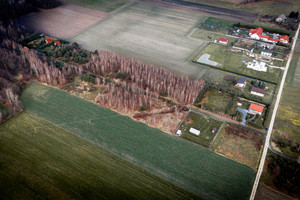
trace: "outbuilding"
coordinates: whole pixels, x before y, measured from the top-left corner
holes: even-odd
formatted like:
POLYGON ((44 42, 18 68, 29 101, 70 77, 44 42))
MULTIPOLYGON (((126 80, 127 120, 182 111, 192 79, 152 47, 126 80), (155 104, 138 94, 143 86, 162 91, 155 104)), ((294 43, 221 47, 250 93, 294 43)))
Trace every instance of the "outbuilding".
POLYGON ((200 133, 200 131, 196 129, 191 127, 189 130, 189 132, 194 134, 198 136, 200 133))
POLYGON ((261 88, 253 86, 252 86, 251 90, 251 94, 258 96, 263 97, 265 93, 265 90, 261 88))
POLYGON ((226 44, 228 43, 228 39, 224 38, 220 38, 219 41, 219 43, 226 44))

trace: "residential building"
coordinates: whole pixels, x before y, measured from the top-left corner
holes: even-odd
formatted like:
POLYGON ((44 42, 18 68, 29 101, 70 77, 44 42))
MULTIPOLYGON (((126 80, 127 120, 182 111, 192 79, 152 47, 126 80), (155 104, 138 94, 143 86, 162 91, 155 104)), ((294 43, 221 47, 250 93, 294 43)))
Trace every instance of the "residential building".
POLYGON ((249 113, 254 115, 258 114, 261 115, 264 109, 264 106, 253 103, 251 103, 248 110, 249 113))
POLYGON ((287 19, 287 17, 283 14, 279 15, 275 20, 277 23, 281 23, 286 21, 287 19))
POLYGON ((236 81, 236 85, 235 86, 243 88, 245 88, 246 84, 246 78, 242 77, 238 78, 236 81))
POLYGON ((49 43, 53 40, 51 38, 47 38, 45 41, 47 45, 49 43))
POLYGON ((258 71, 262 71, 266 72, 267 70, 266 63, 264 62, 260 62, 256 60, 253 60, 253 62, 248 62, 247 67, 248 68, 258 71))
POLYGON ((261 53, 262 56, 271 57, 273 53, 272 51, 266 50, 262 50, 261 53))
POLYGON ((226 44, 228 43, 228 39, 224 38, 220 38, 219 41, 219 43, 226 44))
POLYGON ((251 90, 251 94, 258 96, 263 97, 265 93, 265 90, 261 88, 253 86, 252 86, 251 90))
POLYGON ((289 42, 289 37, 286 35, 282 36, 280 36, 280 42, 286 44, 290 43, 289 42))

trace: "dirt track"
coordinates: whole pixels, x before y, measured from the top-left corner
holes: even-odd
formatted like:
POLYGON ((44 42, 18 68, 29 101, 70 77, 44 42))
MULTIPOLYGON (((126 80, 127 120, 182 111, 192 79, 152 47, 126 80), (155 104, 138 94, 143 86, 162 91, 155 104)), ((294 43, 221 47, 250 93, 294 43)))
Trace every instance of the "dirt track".
POLYGON ((243 22, 253 24, 257 16, 257 14, 253 13, 240 11, 224 8, 213 6, 202 4, 190 2, 186 2, 181 0, 164 0, 158 1, 144 0, 139 0, 139 1, 159 6, 177 9, 180 9, 189 11, 193 12, 197 12, 204 15, 211 16, 219 18, 226 19, 234 21, 243 22))
POLYGON ((79 33, 84 30, 90 26, 95 24, 105 18, 108 14, 106 13, 90 9, 74 5, 64 3, 63 5, 56 8, 44 10, 45 9, 41 9, 37 12, 26 15, 17 20, 21 25, 25 25, 26 29, 32 31, 44 33, 50 36, 63 39, 67 39, 79 33))

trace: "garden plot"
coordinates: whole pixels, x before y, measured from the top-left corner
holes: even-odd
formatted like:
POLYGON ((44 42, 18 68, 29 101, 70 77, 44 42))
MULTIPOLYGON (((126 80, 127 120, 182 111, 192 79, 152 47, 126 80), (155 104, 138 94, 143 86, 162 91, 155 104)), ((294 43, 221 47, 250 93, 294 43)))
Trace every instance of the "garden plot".
POLYGON ((198 114, 192 111, 191 111, 187 117, 186 118, 181 127, 178 128, 182 131, 182 133, 181 137, 201 145, 205 147, 209 147, 213 140, 216 135, 220 129, 222 124, 222 122, 216 120, 205 115, 198 114), (193 128, 200 131, 200 135, 196 135, 190 132, 191 127, 192 128, 193 128))
POLYGON ((125 8, 107 18, 101 22, 78 35, 72 38, 72 42, 76 42, 86 49, 93 51, 99 49, 111 50, 119 53, 123 55, 129 56, 160 67, 164 67, 172 70, 176 72, 185 74, 194 78, 200 79, 207 69, 203 67, 199 68, 197 64, 191 62, 192 58, 196 56, 200 49, 203 42, 200 40, 194 40, 187 35, 198 23, 202 16, 194 13, 189 13, 185 11, 174 10, 142 3, 133 3, 132 5, 125 8))
POLYGON ((47 35, 58 38, 65 39, 69 38, 79 33, 84 30, 90 26, 95 24, 104 19, 107 15, 107 13, 86 8, 70 4, 62 4, 64 5, 51 9, 41 9, 37 12, 26 15, 17 20, 18 22, 23 25, 28 29, 35 32, 44 33, 47 35))

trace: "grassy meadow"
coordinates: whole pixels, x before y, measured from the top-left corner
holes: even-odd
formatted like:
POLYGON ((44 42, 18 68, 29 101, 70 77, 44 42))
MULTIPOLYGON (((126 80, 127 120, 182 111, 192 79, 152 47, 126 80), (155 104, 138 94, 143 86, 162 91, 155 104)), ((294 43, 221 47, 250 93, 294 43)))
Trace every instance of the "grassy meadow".
POLYGON ((248 62, 254 60, 243 53, 239 53, 231 52, 226 46, 212 43, 210 43, 207 47, 203 49, 199 55, 197 56, 195 60, 196 60, 204 54, 206 53, 211 55, 209 59, 209 60, 214 61, 219 63, 220 64, 214 67, 218 67, 217 68, 242 75, 248 76, 253 78, 257 78, 263 80, 275 83, 277 83, 281 73, 281 69, 268 68, 267 72, 260 72, 247 68, 247 66, 241 62, 244 61, 248 62))
MULTIPOLYGON (((57 125, 73 134, 117 155, 136 164, 141 167, 166 179, 180 186, 204 199, 248 199, 255 176, 255 172, 251 168, 220 156, 202 147, 176 137, 163 133, 157 129, 151 128, 142 123, 138 123, 127 117, 122 116, 114 112, 78 98, 59 90, 32 82, 25 90, 21 96, 22 101, 26 111, 57 125)), ((44 127, 39 125, 39 129, 44 127)))
POLYGON ((137 166, 94 145, 39 117, 26 111, 5 122, 0 128, 0 199, 184 199, 197 198, 196 196, 177 186, 153 174, 148 172, 137 166))

